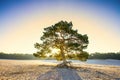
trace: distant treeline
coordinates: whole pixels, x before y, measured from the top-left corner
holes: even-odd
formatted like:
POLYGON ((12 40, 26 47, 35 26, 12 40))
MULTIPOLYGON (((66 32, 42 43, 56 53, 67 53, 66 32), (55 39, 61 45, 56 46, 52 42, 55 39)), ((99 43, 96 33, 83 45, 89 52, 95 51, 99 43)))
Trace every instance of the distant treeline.
POLYGON ((120 52, 114 53, 115 52, 105 53, 101 53, 95 52, 97 53, 93 53, 89 55, 89 59, 116 59, 120 60, 120 52))
MULTIPOLYGON (((1 52, 0 53, 0 59, 15 59, 28 60, 33 60, 40 59, 35 57, 34 58, 33 54, 26 54, 18 53, 8 54, 1 52)), ((95 52, 97 53, 93 53, 89 55, 89 59, 116 59, 120 60, 120 52, 114 53, 115 52, 107 53, 103 53, 95 52)), ((48 59, 52 59, 50 58, 45 58, 48 59)))
POLYGON ((7 54, 2 52, 0 52, 0 59, 20 59, 24 60, 25 59, 29 60, 34 59, 39 59, 35 57, 34 58, 33 54, 28 54, 16 53, 7 54))

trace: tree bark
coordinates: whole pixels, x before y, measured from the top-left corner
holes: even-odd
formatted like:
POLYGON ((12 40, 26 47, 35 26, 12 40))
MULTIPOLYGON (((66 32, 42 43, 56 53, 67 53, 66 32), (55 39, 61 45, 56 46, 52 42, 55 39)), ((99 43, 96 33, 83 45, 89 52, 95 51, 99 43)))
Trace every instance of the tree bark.
POLYGON ((61 53, 61 54, 63 62, 64 64, 66 62, 66 58, 63 50, 63 46, 60 47, 61 53))

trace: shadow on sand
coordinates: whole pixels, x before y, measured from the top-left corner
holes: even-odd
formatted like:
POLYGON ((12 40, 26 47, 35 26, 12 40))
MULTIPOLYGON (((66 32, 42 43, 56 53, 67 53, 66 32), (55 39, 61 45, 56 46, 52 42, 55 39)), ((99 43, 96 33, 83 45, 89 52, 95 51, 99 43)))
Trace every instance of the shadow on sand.
POLYGON ((38 76, 37 80, 82 80, 78 74, 77 73, 75 69, 59 68, 54 68, 50 71, 45 73, 45 74, 38 76))

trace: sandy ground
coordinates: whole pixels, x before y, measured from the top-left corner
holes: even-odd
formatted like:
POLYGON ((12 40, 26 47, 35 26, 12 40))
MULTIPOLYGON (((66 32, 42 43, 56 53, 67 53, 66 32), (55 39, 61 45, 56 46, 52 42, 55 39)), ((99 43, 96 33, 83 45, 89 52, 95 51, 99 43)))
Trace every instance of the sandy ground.
POLYGON ((23 60, 0 60, 0 80, 120 80, 120 66, 109 66, 101 65, 85 64, 71 64, 76 67, 75 69, 71 69, 59 68, 53 67, 57 64, 55 63, 50 63, 40 62, 40 61, 38 62, 34 60, 29 60, 31 61, 25 60, 27 61, 23 60))

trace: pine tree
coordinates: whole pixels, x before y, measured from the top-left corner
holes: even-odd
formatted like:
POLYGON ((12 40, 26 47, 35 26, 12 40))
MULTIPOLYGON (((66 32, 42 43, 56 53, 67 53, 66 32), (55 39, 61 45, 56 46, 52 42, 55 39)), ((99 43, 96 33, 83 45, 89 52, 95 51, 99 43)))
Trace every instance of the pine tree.
POLYGON ((37 43, 33 46, 39 50, 37 52, 33 54, 33 55, 37 57, 41 57, 43 58, 48 57, 49 54, 49 57, 52 57, 58 60, 63 61, 64 64, 66 64, 67 60, 65 59, 78 59, 84 61, 86 61, 88 57, 88 53, 82 50, 85 49, 86 49, 88 45, 89 41, 88 42, 88 37, 85 33, 85 35, 79 34, 77 30, 73 30, 72 28, 73 26, 72 22, 62 21, 61 21, 57 23, 56 24, 46 28, 44 28, 43 36, 41 38, 42 43, 37 43), (52 51, 53 49, 57 49, 58 51, 57 53, 53 54, 52 51))

